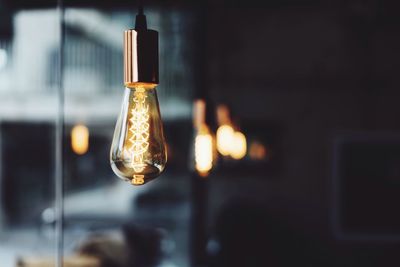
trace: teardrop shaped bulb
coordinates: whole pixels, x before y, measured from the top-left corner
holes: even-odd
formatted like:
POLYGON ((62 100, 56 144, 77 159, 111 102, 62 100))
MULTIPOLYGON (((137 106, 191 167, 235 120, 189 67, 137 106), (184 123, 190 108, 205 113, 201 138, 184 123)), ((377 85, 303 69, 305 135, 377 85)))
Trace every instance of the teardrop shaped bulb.
POLYGON ((125 89, 124 97, 121 111, 116 126, 112 143, 110 158, 110 162, 113 170, 116 175, 134 185, 142 185, 159 176, 164 169, 167 160, 167 156, 163 129, 155 86, 146 84, 125 89))

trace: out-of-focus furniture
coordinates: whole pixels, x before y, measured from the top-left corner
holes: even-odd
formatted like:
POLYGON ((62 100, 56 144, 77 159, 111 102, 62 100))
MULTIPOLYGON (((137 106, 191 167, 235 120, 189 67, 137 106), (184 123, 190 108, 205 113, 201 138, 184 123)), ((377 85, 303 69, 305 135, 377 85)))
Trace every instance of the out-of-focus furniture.
MULTIPOLYGON (((69 257, 64 259, 63 267, 100 267, 100 260, 94 257, 79 255, 75 256, 69 257)), ((19 267, 54 267, 56 266, 54 258, 22 258, 20 259, 19 259, 16 266, 19 267)))

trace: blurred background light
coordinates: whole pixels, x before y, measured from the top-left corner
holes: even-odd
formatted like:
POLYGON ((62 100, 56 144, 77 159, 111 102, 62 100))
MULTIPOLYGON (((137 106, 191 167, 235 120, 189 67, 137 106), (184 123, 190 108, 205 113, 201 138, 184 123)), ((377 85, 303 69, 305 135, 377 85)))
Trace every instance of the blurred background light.
POLYGON ((85 125, 79 124, 73 127, 71 131, 71 147, 74 152, 79 155, 83 155, 84 154, 88 151, 89 145, 89 130, 85 125))
POLYGON ((250 145, 249 150, 249 155, 252 160, 262 160, 266 158, 267 154, 267 150, 265 146, 261 143, 257 141, 253 141, 250 145))
POLYGON ((195 129, 200 130, 203 125, 204 127, 205 122, 206 106, 206 104, 204 100, 202 99, 198 99, 194 101, 193 106, 193 125, 195 129))
POLYGON ((216 135, 217 137, 217 146, 218 152, 224 156, 226 156, 230 155, 231 147, 233 140, 234 135, 234 131, 232 127, 229 125, 223 125, 218 128, 216 135))
POLYGON ((233 133, 232 139, 233 139, 231 144, 230 153, 231 157, 237 160, 241 159, 246 155, 247 147, 246 138, 244 134, 238 131, 233 133))
POLYGON ((212 136, 208 131, 206 127, 204 125, 204 129, 199 132, 195 139, 195 166, 200 175, 205 176, 206 176, 211 169, 212 169, 213 161, 213 145, 212 136))

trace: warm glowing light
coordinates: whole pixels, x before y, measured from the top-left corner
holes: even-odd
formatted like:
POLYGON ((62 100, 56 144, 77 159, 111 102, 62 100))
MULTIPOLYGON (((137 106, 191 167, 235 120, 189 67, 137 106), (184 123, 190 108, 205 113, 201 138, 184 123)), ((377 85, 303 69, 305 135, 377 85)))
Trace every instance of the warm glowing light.
POLYGON ((220 154, 226 156, 230 156, 235 159, 240 159, 245 156, 247 151, 247 147, 246 138, 244 134, 238 131, 234 131, 234 129, 229 125, 223 125, 218 128, 217 133, 217 148, 220 154))
POLYGON ((226 156, 230 155, 232 143, 233 141, 234 132, 233 128, 229 125, 223 125, 218 128, 216 135, 217 139, 217 149, 219 153, 225 156, 226 156))
POLYGON ((115 128, 113 142, 111 147, 110 162, 114 173, 123 180, 128 181, 133 185, 142 185, 156 178, 164 170, 167 158, 165 142, 155 86, 141 85, 136 85, 136 87, 126 88, 121 111, 115 128))
MULTIPOLYGON (((131 163, 131 167, 138 173, 143 171, 146 165, 144 161, 144 155, 147 151, 149 146, 149 111, 149 107, 146 103, 146 96, 144 88, 138 87, 133 96, 134 106, 131 111, 131 117, 129 120, 129 128, 128 139, 130 144, 126 146, 125 152, 127 157, 132 159, 131 163)), ((144 175, 133 175, 132 183, 137 184, 144 184, 144 175)))
POLYGON ((216 111, 217 115, 217 119, 218 125, 227 125, 231 124, 231 121, 229 109, 226 105, 220 104, 219 106, 218 104, 216 111))
POLYGON ((120 113, 115 127, 113 139, 110 152, 110 164, 114 172, 117 176, 133 185, 141 185, 149 182, 156 178, 164 171, 167 160, 167 155, 164 135, 156 88, 159 81, 158 46, 158 34, 156 31, 147 29, 147 23, 142 8, 139 8, 140 12, 136 18, 136 23, 135 28, 124 31, 123 65, 124 75, 124 95, 120 113))
POLYGON ((198 134, 195 139, 195 165, 196 169, 201 175, 206 176, 211 169, 212 169, 213 161, 213 142, 211 134, 208 132, 204 132, 198 134))
POLYGON ((249 150, 249 156, 254 160, 261 160, 265 159, 267 154, 267 150, 265 146, 262 143, 255 141, 251 143, 249 150))
POLYGON ((72 149, 76 154, 81 155, 85 154, 88 150, 89 146, 89 131, 88 129, 85 125, 79 124, 73 127, 71 131, 71 145, 72 149))
POLYGON ((148 124, 149 116, 148 112, 149 110, 148 105, 145 104, 146 96, 143 88, 140 88, 135 92, 134 97, 135 107, 132 109, 130 122, 131 122, 129 131, 131 132, 131 136, 129 140, 131 144, 129 151, 132 155, 133 160, 132 162, 132 166, 137 173, 143 171, 145 165, 143 159, 144 153, 147 152, 149 145, 148 141, 149 137, 149 122, 148 124))
POLYGON ((165 144, 163 133, 161 118, 159 111, 157 96, 155 86, 137 85, 131 88, 126 87, 120 115, 116 124, 110 156, 110 163, 115 174, 122 179, 129 182, 134 185, 142 185, 156 178, 164 170, 167 159, 165 144))
POLYGON ((144 175, 133 175, 133 179, 131 181, 132 184, 136 185, 140 185, 144 184, 144 175))
POLYGON ((246 138, 244 134, 240 132, 235 132, 233 135, 233 140, 230 153, 231 157, 235 159, 242 159, 246 154, 247 149, 246 138))
POLYGON ((193 110, 193 122, 194 128, 198 130, 202 127, 203 127, 205 123, 206 109, 206 104, 205 100, 201 99, 198 99, 194 101, 193 110))

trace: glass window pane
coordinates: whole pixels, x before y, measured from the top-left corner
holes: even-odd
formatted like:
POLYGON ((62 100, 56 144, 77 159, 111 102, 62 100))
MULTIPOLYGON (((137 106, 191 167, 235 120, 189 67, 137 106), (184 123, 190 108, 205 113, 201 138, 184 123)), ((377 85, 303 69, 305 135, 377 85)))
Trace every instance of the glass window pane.
POLYGON ((45 9, 35 9, 25 10, 23 6, 16 5, 13 10, 1 9, 5 13, 0 12, 0 193, 0 265, 6 267, 15 267, 17 262, 26 264, 41 263, 44 267, 45 263, 54 263, 55 258, 56 242, 54 226, 55 220, 54 205, 55 193, 54 189, 55 183, 54 173, 55 169, 55 145, 56 123, 58 116, 58 64, 60 40, 59 14, 55 1, 45 9))

